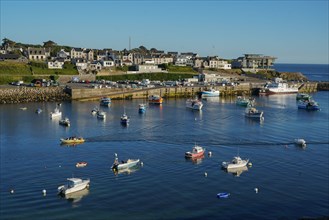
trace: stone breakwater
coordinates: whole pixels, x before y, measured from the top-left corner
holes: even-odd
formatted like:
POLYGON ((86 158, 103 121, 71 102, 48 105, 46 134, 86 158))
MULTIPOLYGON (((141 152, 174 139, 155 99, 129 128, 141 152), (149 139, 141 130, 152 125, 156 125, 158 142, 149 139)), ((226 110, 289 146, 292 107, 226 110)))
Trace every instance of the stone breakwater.
POLYGON ((0 104, 13 103, 39 102, 43 102, 54 101, 54 102, 59 101, 71 100, 71 97, 67 94, 65 93, 63 88, 59 87, 36 88, 31 87, 19 87, 15 88, 4 88, 0 89, 0 104))

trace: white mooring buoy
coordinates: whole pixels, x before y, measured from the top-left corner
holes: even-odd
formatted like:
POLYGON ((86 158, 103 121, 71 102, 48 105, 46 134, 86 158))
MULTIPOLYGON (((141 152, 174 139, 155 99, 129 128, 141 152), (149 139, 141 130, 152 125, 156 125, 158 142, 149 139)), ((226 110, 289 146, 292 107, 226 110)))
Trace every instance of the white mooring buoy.
POLYGON ((254 189, 255 193, 258 193, 258 188, 256 188, 254 189))
POLYGON ((207 177, 207 172, 206 173, 205 171, 204 176, 207 177))
POLYGON ((212 156, 212 152, 210 150, 208 153, 209 158, 210 157, 212 156))
POLYGON ((12 195, 14 193, 14 189, 11 189, 10 192, 12 195))
POLYGON ((45 197, 46 195, 46 190, 44 189, 43 188, 42 192, 45 197))
POLYGON ((141 162, 140 165, 143 166, 143 162, 141 162))

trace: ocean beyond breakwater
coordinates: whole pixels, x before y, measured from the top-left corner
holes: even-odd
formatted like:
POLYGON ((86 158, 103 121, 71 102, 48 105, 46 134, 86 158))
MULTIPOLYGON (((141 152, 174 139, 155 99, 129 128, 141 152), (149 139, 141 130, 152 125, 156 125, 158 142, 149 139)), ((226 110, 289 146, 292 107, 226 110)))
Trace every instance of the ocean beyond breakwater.
POLYGON ((0 104, 13 103, 39 102, 58 101, 72 100, 71 99, 71 97, 63 91, 63 88, 59 87, 50 87, 42 88, 44 87, 39 88, 31 87, 19 87, 15 88, 12 88, 0 89, 0 104))

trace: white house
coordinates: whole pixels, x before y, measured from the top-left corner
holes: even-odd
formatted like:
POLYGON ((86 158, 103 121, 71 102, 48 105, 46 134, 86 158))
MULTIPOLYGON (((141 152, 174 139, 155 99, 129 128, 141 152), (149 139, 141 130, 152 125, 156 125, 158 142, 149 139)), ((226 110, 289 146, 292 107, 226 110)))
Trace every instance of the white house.
POLYGON ((83 70, 87 69, 88 65, 88 62, 85 60, 81 58, 77 59, 74 59, 73 62, 76 66, 78 70, 83 70))
POLYGON ((103 67, 105 68, 114 67, 115 65, 114 61, 112 60, 114 59, 105 59, 100 61, 103 67))
POLYGON ((48 69, 63 69, 64 63, 64 59, 56 59, 52 61, 48 61, 48 69))
POLYGON ((101 70, 102 69, 102 65, 101 62, 97 61, 95 61, 90 64, 90 69, 93 70, 101 70))

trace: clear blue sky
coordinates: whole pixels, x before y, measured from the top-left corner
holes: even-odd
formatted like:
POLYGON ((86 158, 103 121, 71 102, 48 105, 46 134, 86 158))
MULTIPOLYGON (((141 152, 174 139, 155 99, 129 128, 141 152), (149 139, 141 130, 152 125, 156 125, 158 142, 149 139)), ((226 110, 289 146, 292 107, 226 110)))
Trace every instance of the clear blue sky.
POLYGON ((156 0, 148 1, 77 1, 39 1, 31 1, 1 0, 1 17, 0 25, 1 39, 8 38, 16 42, 40 44, 50 39, 60 45, 98 49, 109 48, 117 50, 129 49, 129 37, 131 37, 131 49, 142 45, 149 49, 154 48, 165 51, 194 52, 201 56, 214 55, 227 59, 236 58, 246 53, 256 53, 278 57, 277 63, 329 63, 328 52, 328 0, 280 1, 275 0, 251 1, 209 1, 205 0, 193 1, 156 0))

